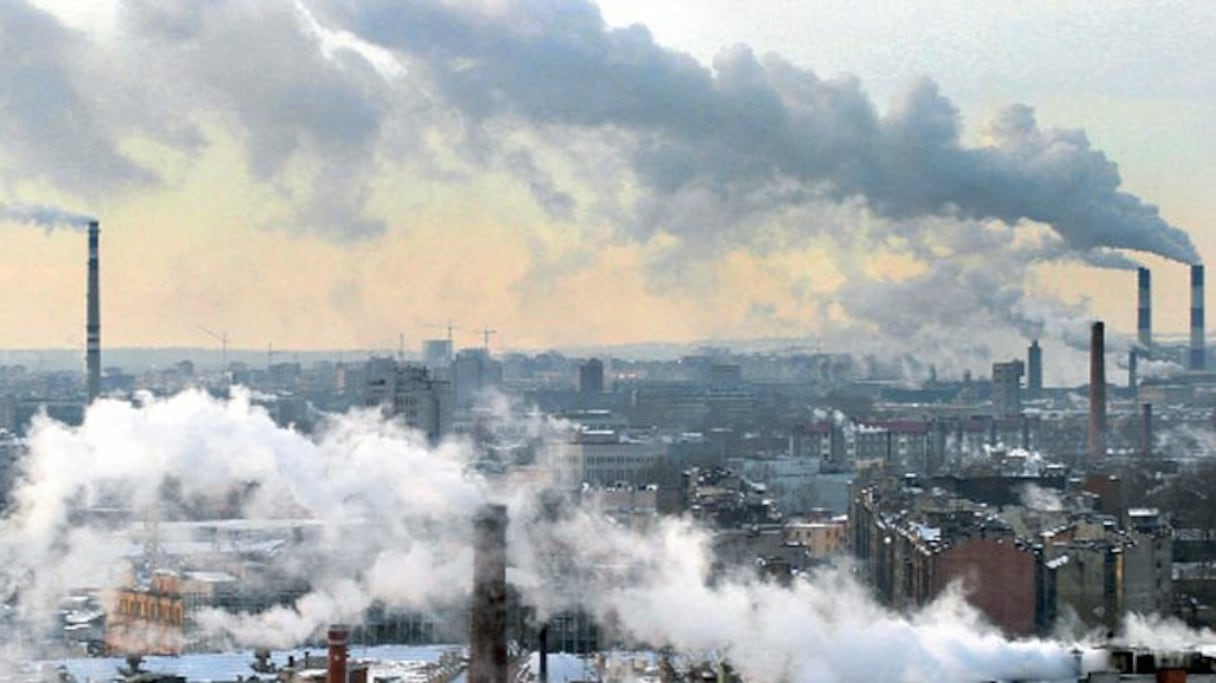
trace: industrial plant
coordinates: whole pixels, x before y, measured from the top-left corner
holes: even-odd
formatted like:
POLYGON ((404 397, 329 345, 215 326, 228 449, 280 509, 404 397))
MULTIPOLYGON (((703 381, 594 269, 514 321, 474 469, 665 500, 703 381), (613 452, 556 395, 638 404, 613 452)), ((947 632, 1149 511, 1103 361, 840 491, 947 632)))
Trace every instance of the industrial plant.
POLYGON ((0 1, 0 575, 0 683, 727 683, 1216 681, 1216 362, 1207 342, 1205 263, 1213 237, 1197 230, 1216 207, 1202 186, 1212 174, 1210 40, 1216 15, 1196 2, 1145 10, 1122 2, 988 8, 966 3, 631 3, 606 0, 196 3, 0 1), (1088 133, 1067 117, 1093 115, 1088 133))
MULTIPOLYGON (((687 520, 708 537, 705 581, 797 591, 847 567, 877 603, 896 614, 912 614, 958 594, 994 632, 1008 638, 1077 638, 1051 680, 1132 680, 1151 674, 1206 681, 1216 663, 1203 647, 1169 651, 1119 635, 1128 619, 1169 619, 1194 627, 1216 627, 1216 553, 1210 536, 1216 509, 1206 495, 1216 401, 1216 373, 1207 372, 1203 265, 1191 265, 1190 329, 1183 345, 1154 336, 1150 270, 1136 270, 1136 336, 1113 344, 1103 320, 1090 323, 1089 382, 1061 387, 1043 368, 1053 346, 1035 338, 1022 359, 992 363, 991 376, 901 378, 899 364, 827 351, 740 352, 710 347, 666 361, 492 352, 489 342, 452 354, 453 339, 424 339, 420 353, 313 364, 234 361, 206 370, 185 359, 170 368, 136 374, 101 365, 99 221, 89 220, 84 377, 47 377, 20 367, 0 367, 5 505, 19 514, 29 473, 22 460, 37 455, 41 414, 63 429, 89 428, 98 402, 129 402, 142 393, 170 403, 196 391, 206 401, 243 401, 275 431, 322 442, 337 415, 364 414, 420 438, 410 449, 461 449, 465 478, 493 500, 472 512, 462 536, 473 548, 469 589, 446 583, 435 600, 400 604, 379 596, 352 611, 338 602, 278 657, 230 621, 283 613, 298 621, 326 580, 298 568, 316 567, 367 582, 365 563, 385 552, 348 539, 379 534, 377 518, 365 512, 335 521, 298 499, 268 518, 248 514, 270 481, 237 477, 206 494, 192 493, 188 472, 163 475, 150 505, 124 502, 105 484, 70 505, 69 526, 90 532, 106 566, 74 575, 56 598, 57 616, 28 610, 28 595, 42 592, 37 577, 9 574, 1 620, 25 634, 38 657, 128 657, 126 679, 179 676, 139 668, 158 657, 198 657, 256 644, 255 671, 282 681, 352 681, 407 666, 410 680, 551 680, 550 659, 567 680, 748 680, 756 665, 725 650, 702 651, 643 636, 626 615, 599 602, 652 571, 630 559, 589 554, 559 529, 571 519, 603 519, 644 546, 674 520, 687 520), (348 658, 349 645, 371 656, 399 643, 408 661, 348 658), (1127 381, 1111 381, 1107 360, 1127 352, 1127 381), (522 490, 542 501, 539 510, 512 500, 522 490), (328 646, 324 664, 297 648, 328 646), (525 541, 526 550, 512 550, 507 538, 525 541), (1149 365, 1174 369, 1144 374, 1149 365)), ((425 506, 416 524, 446 525, 425 506)))

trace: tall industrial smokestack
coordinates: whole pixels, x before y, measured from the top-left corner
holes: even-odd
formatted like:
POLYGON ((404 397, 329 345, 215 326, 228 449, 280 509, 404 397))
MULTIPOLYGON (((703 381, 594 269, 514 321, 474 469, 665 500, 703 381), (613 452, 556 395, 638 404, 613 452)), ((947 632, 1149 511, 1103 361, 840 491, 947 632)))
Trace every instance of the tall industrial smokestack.
POLYGON ((1138 363, 1139 357, 1142 352, 1140 349, 1132 348, 1128 353, 1127 367, 1128 371, 1128 387, 1134 396, 1138 383, 1138 363))
POLYGON ((1137 272, 1138 280, 1138 342, 1147 355, 1152 353, 1152 323, 1151 300, 1151 272, 1148 268, 1140 267, 1137 272))
POLYGON ((1152 456, 1154 435, 1153 430, 1152 403, 1142 403, 1141 428, 1141 452, 1143 456, 1147 458, 1152 456))
POLYGON ((1106 397, 1104 322, 1098 321, 1093 323, 1091 330, 1090 371, 1089 400, 1090 404, 1088 438, 1088 458, 1091 463, 1099 460, 1104 456, 1106 448, 1107 415, 1106 397))
POLYGON ((1042 352, 1038 340, 1033 340, 1028 349, 1027 356, 1028 354, 1027 363, 1028 368, 1027 387, 1029 398, 1036 399, 1040 397, 1042 390, 1043 382, 1042 365, 1042 352))
POLYGON ((506 530, 508 521, 505 505, 489 504, 481 508, 474 518, 474 579, 471 616, 469 683, 507 683, 508 671, 506 624, 507 619, 506 600, 506 530))
POLYGON ((87 389, 87 396, 90 403, 97 398, 100 392, 101 368, 100 325, 99 247, 99 221, 93 220, 88 222, 88 242, 89 248, 87 286, 86 353, 87 389))
POLYGON ((1205 370, 1205 345, 1204 332, 1205 328, 1204 297, 1204 265, 1191 265, 1191 317, 1189 370, 1205 370))

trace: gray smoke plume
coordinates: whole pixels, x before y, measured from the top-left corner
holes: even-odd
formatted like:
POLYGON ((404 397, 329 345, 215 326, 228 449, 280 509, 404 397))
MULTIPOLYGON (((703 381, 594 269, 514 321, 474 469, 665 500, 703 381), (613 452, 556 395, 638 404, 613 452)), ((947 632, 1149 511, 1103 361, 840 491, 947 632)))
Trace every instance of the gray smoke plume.
POLYGON ((9 221, 31 224, 49 229, 65 226, 77 228, 84 228, 96 219, 90 216, 51 206, 21 203, 4 204, 0 203, 0 222, 9 221))
POLYGON ((124 98, 112 96, 122 88, 118 73, 84 36, 63 26, 56 18, 25 1, 0 3, 0 97, 4 114, 0 118, 0 177, 11 180, 46 179, 57 189, 90 199, 120 186, 149 184, 157 179, 156 172, 133 161, 121 149, 119 138, 129 130, 127 124, 108 116, 104 103, 124 98))
MULTIPOLYGON (((709 70, 691 58, 658 45, 643 26, 609 30, 594 4, 577 0, 554 3, 498 3, 491 8, 433 0, 404 4, 382 0, 360 4, 320 3, 347 31, 399 53, 472 126, 503 117, 527 125, 582 131, 624 132, 637 180, 658 198, 674 199, 699 189, 740 201, 764 189, 795 182, 782 200, 793 205, 815 197, 864 197, 875 212, 895 219, 938 214, 970 219, 1029 220, 1048 224, 1074 249, 1105 247, 1141 250, 1192 264, 1199 258, 1187 234, 1163 221, 1154 207, 1121 190, 1118 168, 1091 145, 1081 130, 1040 130, 1031 108, 1017 104, 1002 111, 989 129, 987 145, 972 148, 961 145, 957 109, 927 79, 916 86, 887 114, 880 115, 854 78, 825 80, 774 55, 759 58, 744 46, 722 52, 709 70)), ((660 212, 640 220, 639 230, 694 233, 704 226, 680 224, 678 217, 660 212)))
MULTIPOLYGON (((251 175, 280 192, 295 208, 281 223, 346 239, 379 235, 387 222, 370 210, 377 171, 387 162, 449 179, 467 177, 467 171, 506 170, 554 217, 572 222, 608 221, 633 238, 672 234, 703 255, 721 252, 702 243, 752 246, 772 238, 754 228, 804 206, 860 198, 874 214, 896 220, 933 215, 1049 224, 1077 252, 1101 248, 1139 250, 1186 262, 1199 261, 1188 235, 1163 221, 1155 207, 1122 190, 1118 168, 1078 130, 1041 129, 1029 107, 1016 105, 999 112, 979 147, 962 144, 958 111, 928 80, 881 113, 854 77, 825 79, 776 55, 759 56, 743 45, 721 52, 710 67, 656 43, 644 26, 611 29, 587 0, 482 3, 303 0, 277 4, 206 3, 184 6, 125 0, 116 14, 115 35, 103 41, 66 29, 51 15, 21 0, 0 7, 0 96, 10 107, 0 126, 0 173, 11 179, 34 176, 84 197, 118 185, 156 182, 158 173, 121 153, 123 139, 139 136, 196 157, 217 131, 242 145, 251 175)), ((786 225, 791 234, 817 233, 815 224, 786 225)))

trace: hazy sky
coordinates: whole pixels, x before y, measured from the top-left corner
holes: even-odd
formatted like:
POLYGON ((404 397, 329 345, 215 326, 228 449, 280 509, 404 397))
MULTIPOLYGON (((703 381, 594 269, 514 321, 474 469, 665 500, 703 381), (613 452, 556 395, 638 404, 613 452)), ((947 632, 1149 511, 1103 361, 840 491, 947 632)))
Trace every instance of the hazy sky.
MULTIPOLYGON (((210 345, 198 326, 227 331, 234 347, 391 348, 403 332, 411 349, 452 319, 460 346, 475 343, 474 328, 491 325, 509 348, 768 336, 820 337, 853 347, 893 335, 907 349, 968 356, 1020 348, 1029 334, 1076 339, 1092 314, 1127 332, 1134 320, 1133 274, 1084 264, 1128 267, 1121 254, 1154 266, 1158 331, 1185 331, 1185 270, 1177 261, 1216 253, 1212 178, 1216 178, 1216 74, 1211 69, 1216 10, 1197 2, 871 3, 696 0, 583 2, 312 0, 298 2, 92 3, 14 0, 0 6, 0 203, 51 204, 102 219, 103 342, 108 345, 210 345)), ((0 222, 0 347, 79 346, 83 337, 85 240, 77 232, 0 222)))

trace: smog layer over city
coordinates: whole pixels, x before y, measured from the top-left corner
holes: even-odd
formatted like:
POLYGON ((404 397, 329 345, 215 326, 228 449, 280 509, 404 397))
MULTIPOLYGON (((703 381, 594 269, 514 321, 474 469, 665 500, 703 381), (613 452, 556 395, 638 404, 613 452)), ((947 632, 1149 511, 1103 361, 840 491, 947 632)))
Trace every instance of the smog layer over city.
POLYGON ((199 0, 10 0, 0 4, 0 522, 0 682, 551 683, 606 681, 761 683, 817 681, 1216 681, 1216 358, 1206 342, 1204 257, 1216 251, 1214 13, 1203 3, 785 2, 582 0, 199 0))

